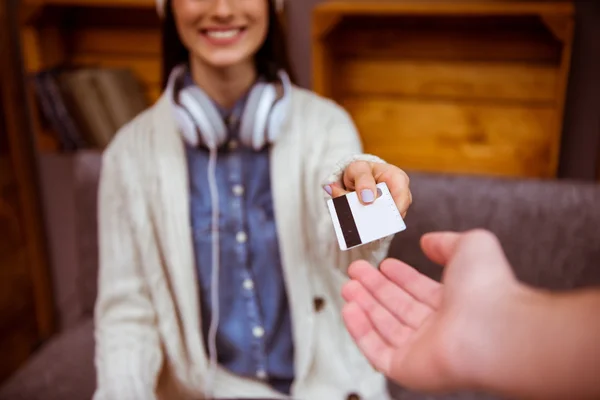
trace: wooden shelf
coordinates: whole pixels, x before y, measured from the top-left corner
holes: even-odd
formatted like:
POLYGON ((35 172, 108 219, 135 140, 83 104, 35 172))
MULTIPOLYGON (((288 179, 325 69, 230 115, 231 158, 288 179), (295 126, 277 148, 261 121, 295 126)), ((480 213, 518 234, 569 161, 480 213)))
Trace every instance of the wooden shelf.
POLYGON ((155 0, 21 0, 21 9, 36 9, 46 7, 73 7, 88 8, 92 7, 97 8, 122 8, 155 9, 156 5, 155 0))
POLYGON ((48 5, 67 6, 90 7, 129 7, 150 8, 154 8, 156 4, 154 0, 22 0, 23 5, 48 5))
POLYGON ((317 5, 318 13, 332 13, 348 15, 388 15, 392 14, 413 15, 514 15, 537 14, 555 14, 562 15, 574 13, 574 5, 570 2, 548 1, 456 1, 446 0, 428 1, 378 0, 371 1, 359 0, 332 0, 317 5))
POLYGON ((408 170, 546 178, 555 177, 557 172, 565 93, 570 64, 574 8, 572 2, 466 1, 395 1, 339 0, 322 3, 314 9, 312 30, 313 52, 313 90, 337 101, 348 110, 356 122, 366 150, 408 170))
MULTIPOLYGON (((25 67, 28 74, 32 75, 39 71, 61 65, 69 65, 126 68, 130 69, 141 84, 149 103, 153 103, 161 94, 161 26, 154 0, 22 0, 20 4, 20 20, 25 67)), ((51 129, 44 125, 34 97, 33 87, 30 87, 31 99, 38 150, 46 152, 55 152, 59 148, 51 129)), ((283 9, 279 15, 283 19, 283 9)))
MULTIPOLYGON (((24 59, 27 73, 31 76, 41 70, 61 65, 70 65, 127 68, 133 71, 136 78, 141 84, 149 102, 153 103, 159 96, 161 91, 161 56, 160 23, 153 0, 24 0, 21 5, 21 29, 24 59)), ((58 150, 58 144, 51 129, 43 124, 40 111, 37 106, 32 84, 30 90, 38 150, 46 152, 54 152, 58 150)))

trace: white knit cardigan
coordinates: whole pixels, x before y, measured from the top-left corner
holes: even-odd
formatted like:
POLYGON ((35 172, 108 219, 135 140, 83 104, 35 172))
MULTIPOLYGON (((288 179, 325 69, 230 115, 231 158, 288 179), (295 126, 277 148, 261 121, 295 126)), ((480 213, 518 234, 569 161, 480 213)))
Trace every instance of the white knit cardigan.
MULTIPOLYGON (((188 177, 183 142, 173 119, 169 102, 163 94, 158 102, 120 130, 104 154, 99 197, 100 268, 95 320, 97 384, 94 400, 200 399, 204 397, 209 360, 204 350, 201 325, 199 295, 190 222, 188 177)), ((323 183, 339 180, 346 165, 357 158, 383 162, 376 157, 362 154, 361 144, 354 125, 346 112, 333 102, 296 86, 292 92, 292 112, 270 154, 274 203, 283 269, 292 317, 296 377, 292 387, 292 398, 311 400, 343 400, 356 393, 361 399, 387 399, 385 378, 373 369, 359 351, 346 330, 340 312, 343 305, 340 290, 347 277, 345 271, 352 260, 365 259, 377 265, 388 252, 389 238, 345 252, 340 252, 326 205, 327 195, 322 188, 323 183), (323 307, 314 308, 315 298, 323 299, 323 307)), ((223 398, 285 398, 258 380, 238 377, 219 367, 216 380, 216 396, 223 398)))

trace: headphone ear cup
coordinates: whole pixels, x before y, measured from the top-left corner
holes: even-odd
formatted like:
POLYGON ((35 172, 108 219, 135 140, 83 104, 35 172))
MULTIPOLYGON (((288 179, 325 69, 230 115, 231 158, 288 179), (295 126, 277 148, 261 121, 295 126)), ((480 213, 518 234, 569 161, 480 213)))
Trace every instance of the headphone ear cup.
POLYGON ((271 143, 275 142, 282 128, 285 121, 289 116, 289 111, 291 103, 291 96, 287 92, 284 96, 275 103, 269 116, 267 131, 267 140, 271 143))
POLYGON ((283 90, 283 95, 275 103, 269 116, 269 118, 267 130, 268 140, 272 143, 276 141, 278 136, 283 128, 284 124, 290 116, 291 113, 293 86, 288 74, 285 70, 280 70, 278 74, 283 90))
POLYGON ((199 145, 199 136, 197 127, 192 118, 189 114, 185 108, 177 104, 174 104, 173 111, 174 116, 175 120, 179 127, 181 131, 185 141, 191 146, 195 147, 199 145))
MULTIPOLYGON (((256 150, 256 146, 254 138, 255 136, 255 129, 256 121, 258 118, 258 106, 266 86, 264 83, 260 82, 254 85, 249 94, 244 109, 240 123, 240 127, 239 131, 240 139, 244 145, 252 148, 256 150)), ((261 146, 262 148, 262 143, 257 144, 261 146)))
POLYGON ((191 87, 180 90, 179 97, 182 106, 186 109, 198 129, 202 141, 209 149, 217 148, 225 143, 227 139, 227 131, 226 126, 211 102, 202 92, 195 87, 191 87))
POLYGON ((245 144, 257 151, 263 148, 268 143, 267 130, 267 126, 270 113, 274 102, 276 98, 276 92, 274 88, 271 84, 260 83, 255 85, 248 98, 247 105, 244 111, 240 131, 245 144))

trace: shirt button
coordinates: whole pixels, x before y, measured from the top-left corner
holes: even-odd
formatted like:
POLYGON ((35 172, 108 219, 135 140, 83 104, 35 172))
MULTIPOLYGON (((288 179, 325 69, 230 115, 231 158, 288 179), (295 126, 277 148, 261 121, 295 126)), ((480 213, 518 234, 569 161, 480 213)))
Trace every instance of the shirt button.
POLYGON ((247 240, 247 236, 245 232, 238 232, 236 235, 236 241, 239 243, 245 243, 247 240))
POLYGON ((238 148, 238 142, 235 140, 230 140, 228 144, 228 146, 230 150, 234 150, 238 148))
POLYGON ((318 312, 322 310, 324 308, 325 304, 325 300, 321 297, 315 297, 313 300, 314 308, 316 312, 318 312))
POLYGON ((267 378, 267 374, 265 370, 261 369, 259 369, 256 373, 256 377, 259 379, 263 380, 267 378))
POLYGON ((245 279, 243 283, 243 285, 244 289, 248 290, 252 290, 254 287, 253 281, 250 279, 245 279))
POLYGON ((244 192, 244 187, 241 185, 237 184, 235 185, 234 185, 232 189, 233 193, 237 196, 242 196, 244 192))
POLYGON ((264 328, 263 328, 260 326, 255 326, 252 331, 254 337, 255 336, 257 338, 261 338, 264 334, 264 328))
POLYGON ((237 123, 237 118, 236 114, 232 114, 227 117, 228 125, 231 126, 236 123, 237 123))

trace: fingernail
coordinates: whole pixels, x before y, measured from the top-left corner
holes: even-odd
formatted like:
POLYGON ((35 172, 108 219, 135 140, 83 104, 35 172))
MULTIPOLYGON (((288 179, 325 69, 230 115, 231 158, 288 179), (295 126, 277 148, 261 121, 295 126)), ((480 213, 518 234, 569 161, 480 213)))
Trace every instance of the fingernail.
POLYGON ((330 185, 326 185, 322 187, 331 197, 332 193, 332 189, 330 185))
POLYGON ((364 203, 370 203, 374 201, 374 195, 372 191, 368 189, 365 189, 361 191, 361 197, 364 203))

